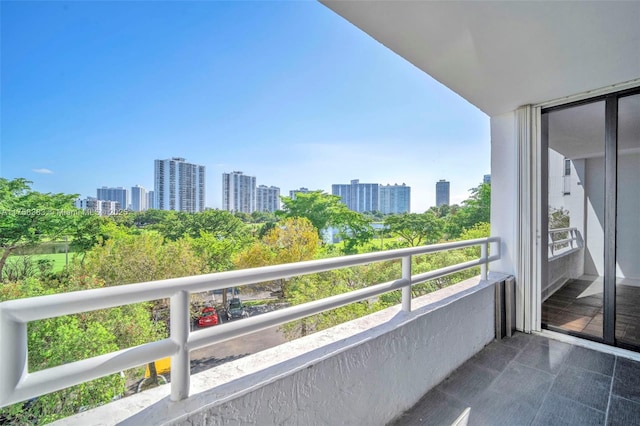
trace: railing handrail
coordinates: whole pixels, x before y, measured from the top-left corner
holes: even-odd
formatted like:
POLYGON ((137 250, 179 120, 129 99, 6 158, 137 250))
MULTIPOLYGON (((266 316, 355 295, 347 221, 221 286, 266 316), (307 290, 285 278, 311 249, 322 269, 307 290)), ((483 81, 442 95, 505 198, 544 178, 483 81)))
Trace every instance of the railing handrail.
POLYGON ((576 227, 570 227, 564 228, 549 229, 548 232, 549 237, 548 240, 548 260, 552 260, 574 252, 582 248, 583 244, 582 238, 579 231, 576 227), (560 233, 566 233, 568 237, 558 240, 554 240, 553 236, 560 233))
POLYGON ((188 398, 190 370, 189 352, 195 349, 298 319, 401 288, 403 310, 411 311, 411 285, 480 265, 482 279, 486 280, 489 262, 500 259, 500 237, 491 237, 408 248, 300 262, 118 286, 0 302, 0 375, 4 378, 0 383, 0 407, 25 400, 54 391, 141 365, 163 357, 172 356, 172 369, 171 400, 188 398), (54 367, 28 374, 27 322, 154 300, 170 297, 170 338, 54 367), (268 313, 194 333, 189 331, 189 294, 205 291, 244 286, 261 282, 322 272, 370 263, 397 259, 402 259, 402 277, 396 280, 268 313), (411 274, 411 260, 413 256, 475 246, 481 246, 481 258, 413 276, 411 274), (489 243, 496 243, 495 255, 489 256, 489 243))
POLYGON ((549 229, 549 233, 552 234, 563 232, 572 231, 578 229, 575 227, 567 227, 565 228, 559 228, 549 229))

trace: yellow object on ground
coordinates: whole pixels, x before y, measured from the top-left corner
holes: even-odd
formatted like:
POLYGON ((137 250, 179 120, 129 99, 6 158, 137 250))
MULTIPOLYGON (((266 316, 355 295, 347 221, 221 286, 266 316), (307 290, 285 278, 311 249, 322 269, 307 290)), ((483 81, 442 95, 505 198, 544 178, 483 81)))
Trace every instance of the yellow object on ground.
MULTIPOLYGON (((156 368, 157 375, 158 374, 162 374, 169 373, 171 368, 171 358, 167 357, 162 359, 154 361, 156 368)), ((149 378, 151 376, 149 366, 147 363, 145 374, 145 378, 149 378)))

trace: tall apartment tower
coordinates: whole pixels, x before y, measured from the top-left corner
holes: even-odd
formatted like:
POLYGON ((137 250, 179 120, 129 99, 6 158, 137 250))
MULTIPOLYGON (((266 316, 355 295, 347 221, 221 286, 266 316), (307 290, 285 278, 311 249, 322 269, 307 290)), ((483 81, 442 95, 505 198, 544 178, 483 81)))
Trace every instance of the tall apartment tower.
POLYGON ((280 188, 274 186, 268 187, 264 185, 259 185, 256 190, 256 210, 262 212, 274 212, 280 209, 280 188))
POLYGON ((171 210, 189 212, 195 212, 204 211, 205 207, 205 166, 188 163, 184 158, 174 157, 173 158, 164 160, 155 160, 154 187, 155 208, 162 210, 171 210))
POLYGON ((147 192, 147 209, 154 209, 158 208, 155 206, 155 191, 152 190, 147 192))
POLYGON ((402 185, 395 184, 393 185, 388 184, 386 185, 381 185, 379 189, 379 202, 380 206, 379 211, 384 214, 395 214, 408 213, 410 210, 410 187, 403 183, 402 185))
POLYGON ((256 210, 256 177, 244 175, 242 171, 235 171, 230 173, 223 173, 222 186, 222 194, 223 198, 222 209, 227 211, 251 213, 256 210))
POLYGON ((131 210, 138 212, 142 211, 147 210, 148 206, 147 205, 147 192, 145 188, 141 186, 137 185, 131 188, 131 210))
POLYGON ((120 187, 108 187, 104 186, 97 189, 97 199, 104 201, 113 201, 118 202, 121 209, 127 209, 129 206, 129 198, 127 189, 120 187))
POLYGON ((360 183, 358 179, 350 181, 350 184, 332 184, 332 194, 341 197, 341 201, 351 210, 358 212, 371 212, 379 210, 379 184, 367 183, 360 183))
POLYGON ((450 205, 450 182, 442 179, 436 183, 436 206, 446 205, 450 205))

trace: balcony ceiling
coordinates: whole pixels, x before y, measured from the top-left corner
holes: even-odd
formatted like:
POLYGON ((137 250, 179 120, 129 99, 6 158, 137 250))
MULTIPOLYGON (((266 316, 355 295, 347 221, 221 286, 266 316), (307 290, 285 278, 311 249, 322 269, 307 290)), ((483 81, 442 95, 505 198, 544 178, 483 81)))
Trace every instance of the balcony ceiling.
POLYGON ((540 103, 640 78, 640 1, 618 2, 611 1, 593 2, 496 2, 474 1, 465 2, 423 1, 321 1, 325 5, 492 117, 511 111, 522 105, 540 103))

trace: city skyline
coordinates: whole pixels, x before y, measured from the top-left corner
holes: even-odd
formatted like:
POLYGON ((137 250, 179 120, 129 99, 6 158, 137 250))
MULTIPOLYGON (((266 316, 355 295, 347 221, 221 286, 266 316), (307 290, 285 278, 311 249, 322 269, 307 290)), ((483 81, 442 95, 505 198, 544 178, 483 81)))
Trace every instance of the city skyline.
MULTIPOLYGON (((411 212, 411 187, 404 183, 398 184, 360 183, 359 179, 354 179, 348 184, 332 184, 332 191, 328 192, 321 189, 310 190, 304 187, 289 190, 289 197, 295 198, 295 194, 302 192, 323 191, 328 194, 338 195, 349 208, 355 211, 376 211, 386 214, 393 214, 411 212), (379 209, 366 210, 377 202, 379 209), (361 201, 351 200, 355 195, 356 199, 364 197, 361 201), (373 186, 378 188, 373 192, 373 186)), ((236 211, 248 213, 255 211, 268 211, 273 212, 280 209, 281 188, 271 185, 257 184, 257 177, 246 175, 239 170, 222 174, 223 197, 221 210, 236 211), (243 195, 253 194, 243 201, 243 195), (234 189, 237 195, 232 196, 234 189)), ((149 198, 153 199, 154 190, 147 191, 141 185, 131 187, 131 202, 128 207, 134 211, 140 211, 148 209, 157 208, 149 198), (143 208, 134 208, 133 194, 135 190, 141 191, 136 205, 142 204, 143 208)), ((450 182, 444 179, 439 179, 436 183, 436 198, 435 207, 445 204, 450 206, 450 182)), ((104 186, 98 189, 98 199, 105 201, 112 197, 100 197, 100 191, 111 193, 117 190, 127 192, 125 188, 104 186)), ((491 182, 491 175, 485 173, 481 182, 486 184, 491 182)), ((171 159, 154 161, 174 161, 185 162, 184 158, 174 157, 171 159)))
POLYGON ((22 177, 34 182, 34 190, 91 196, 100 185, 129 188, 135 184, 154 189, 153 174, 148 161, 178 155, 206 166, 210 175, 206 187, 206 207, 222 208, 221 186, 216 177, 229 170, 246 170, 286 192, 298 186, 331 192, 331 185, 358 176, 363 182, 404 183, 412 187, 411 211, 422 212, 435 204, 433 182, 446 175, 451 184, 451 203, 462 202, 490 169, 489 117, 318 3, 132 2, 6 2, 1 17, 2 53, 0 176, 10 179, 22 177))

